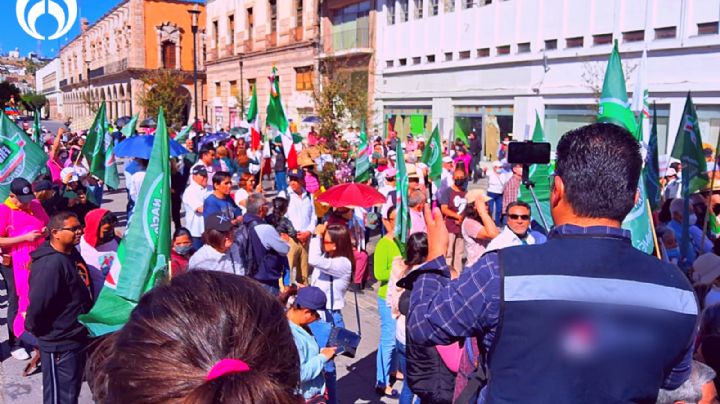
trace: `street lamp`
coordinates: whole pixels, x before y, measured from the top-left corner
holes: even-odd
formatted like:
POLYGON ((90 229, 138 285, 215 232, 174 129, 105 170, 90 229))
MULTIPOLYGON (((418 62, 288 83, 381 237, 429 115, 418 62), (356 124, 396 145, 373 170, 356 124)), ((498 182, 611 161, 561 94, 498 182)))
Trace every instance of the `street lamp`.
POLYGON ((245 119, 244 97, 244 91, 243 70, 243 61, 241 58, 239 62, 240 72, 240 90, 241 112, 241 119, 245 119))
POLYGON ((197 83, 198 79, 197 58, 197 40, 198 24, 199 16, 201 12, 197 4, 195 4, 194 8, 188 11, 191 17, 191 26, 193 37, 193 65, 194 72, 193 76, 194 80, 195 120, 194 126, 195 126, 194 130, 198 131, 198 88, 197 83))

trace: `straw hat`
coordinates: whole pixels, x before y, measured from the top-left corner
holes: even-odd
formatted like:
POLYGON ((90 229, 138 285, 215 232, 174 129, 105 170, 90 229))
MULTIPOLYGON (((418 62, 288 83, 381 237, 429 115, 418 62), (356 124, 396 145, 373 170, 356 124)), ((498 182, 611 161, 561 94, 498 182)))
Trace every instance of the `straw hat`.
POLYGON ((487 195, 485 191, 481 189, 475 189, 468 191, 465 198, 466 198, 468 204, 473 203, 474 203, 479 200, 483 202, 487 202, 491 200, 487 195))

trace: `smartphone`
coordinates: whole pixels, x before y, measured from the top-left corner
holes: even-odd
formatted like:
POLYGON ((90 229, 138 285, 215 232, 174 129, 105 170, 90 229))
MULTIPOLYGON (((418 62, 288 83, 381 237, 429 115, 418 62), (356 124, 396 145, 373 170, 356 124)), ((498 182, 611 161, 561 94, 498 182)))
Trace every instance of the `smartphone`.
POLYGON ((539 164, 548 164, 550 161, 551 147, 550 143, 544 142, 510 142, 508 146, 508 163, 513 164, 522 164, 526 165, 539 164))

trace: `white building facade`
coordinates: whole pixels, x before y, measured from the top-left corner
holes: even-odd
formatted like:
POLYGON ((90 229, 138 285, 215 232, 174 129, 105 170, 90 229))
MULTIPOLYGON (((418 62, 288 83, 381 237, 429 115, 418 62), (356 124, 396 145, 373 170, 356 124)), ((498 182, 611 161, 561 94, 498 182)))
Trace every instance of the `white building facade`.
POLYGON ((63 97, 60 88, 60 77, 58 73, 60 65, 59 59, 55 58, 45 66, 37 70, 35 76, 35 88, 37 92, 45 95, 48 100, 48 106, 42 110, 42 116, 51 119, 60 119, 63 115, 63 97))
POLYGON ((671 151, 681 117, 687 92, 691 91, 698 113, 704 141, 715 146, 720 128, 720 38, 717 31, 720 18, 720 0, 378 0, 375 122, 404 135, 409 131, 416 132, 423 120, 425 131, 439 123, 446 138, 474 130, 484 138, 484 156, 494 159, 499 141, 511 134, 516 141, 531 136, 535 123, 535 113, 539 114, 548 140, 555 146, 560 136, 567 131, 594 121, 606 63, 615 39, 618 43, 625 70, 628 93, 633 89, 636 68, 644 49, 648 51, 647 78, 650 100, 657 103, 660 154, 671 151))

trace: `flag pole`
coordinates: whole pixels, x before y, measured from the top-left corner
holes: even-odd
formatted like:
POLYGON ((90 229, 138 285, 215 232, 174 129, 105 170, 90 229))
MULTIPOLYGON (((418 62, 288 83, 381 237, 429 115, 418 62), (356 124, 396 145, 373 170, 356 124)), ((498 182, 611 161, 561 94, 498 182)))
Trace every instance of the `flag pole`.
POLYGON ((649 200, 646 198, 645 202, 651 227, 651 230, 653 238, 654 246, 657 258, 661 260, 662 259, 658 241, 657 234, 655 230, 654 220, 652 215, 652 211, 650 205, 649 200))
POLYGON ((706 213, 704 222, 703 227, 703 233, 700 245, 701 250, 706 238, 709 219, 710 217, 711 207, 710 205, 714 187, 715 179, 715 173, 718 167, 718 149, 720 146, 720 134, 719 132, 718 140, 716 144, 715 153, 713 156, 714 160, 711 182, 710 183, 709 193, 707 197, 706 208, 706 213))

